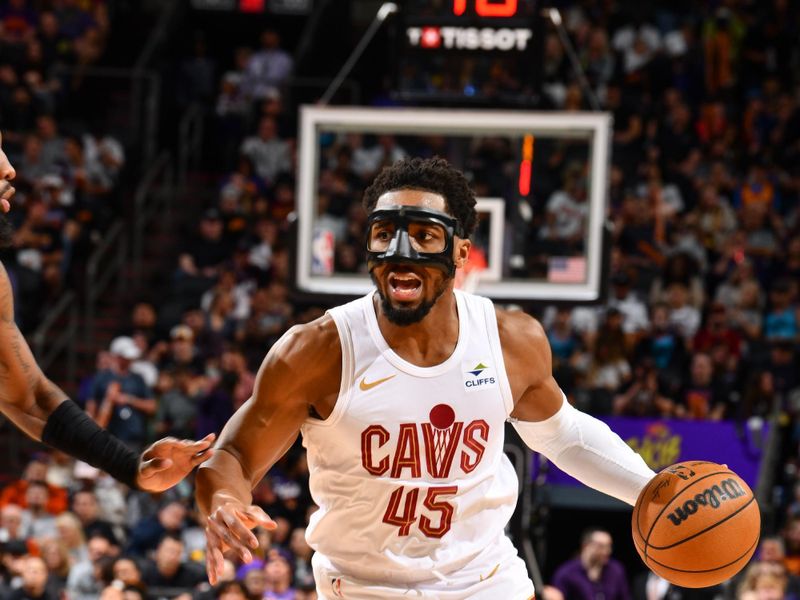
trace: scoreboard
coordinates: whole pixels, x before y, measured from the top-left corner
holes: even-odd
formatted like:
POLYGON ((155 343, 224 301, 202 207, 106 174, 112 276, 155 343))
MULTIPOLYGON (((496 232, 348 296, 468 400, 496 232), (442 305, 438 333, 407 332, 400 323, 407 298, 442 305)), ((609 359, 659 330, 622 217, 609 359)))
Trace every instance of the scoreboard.
POLYGON ((413 47, 482 51, 525 51, 533 35, 533 13, 530 9, 532 5, 524 0, 449 0, 438 2, 423 2, 419 0, 408 0, 400 17, 405 21, 407 41, 413 47))
MULTIPOLYGON (((516 16, 519 10, 519 0, 474 0, 474 11, 477 16, 489 18, 498 17, 512 17, 516 16)), ((468 0, 453 0, 453 13, 457 16, 462 16, 467 13, 468 0)))
POLYGON ((401 4, 408 13, 423 17, 451 17, 484 19, 509 18, 526 18, 532 16, 535 12, 536 3, 529 0, 406 0, 401 4))
POLYGON ((477 103, 484 101, 503 104, 524 105, 529 103, 537 91, 541 41, 540 1, 536 0, 406 0, 399 3, 399 12, 393 21, 396 50, 396 93, 401 99, 477 103))

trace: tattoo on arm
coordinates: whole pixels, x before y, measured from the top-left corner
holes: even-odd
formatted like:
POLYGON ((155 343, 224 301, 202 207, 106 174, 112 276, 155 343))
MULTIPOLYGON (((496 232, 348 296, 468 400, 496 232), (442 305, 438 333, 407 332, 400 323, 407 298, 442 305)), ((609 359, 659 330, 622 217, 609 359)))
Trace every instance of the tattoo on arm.
POLYGON ((33 363, 31 352, 15 324, 5 326, 13 328, 11 339, 10 347, 24 376, 27 385, 29 389, 35 389, 38 379, 38 370, 33 363), (23 344, 27 347, 23 350, 23 344))
POLYGON ((9 279, 2 264, 0 262, 0 342, 3 346, 3 351, 0 351, 0 401, 10 402, 14 398, 8 398, 10 391, 17 388, 18 394, 23 383, 29 394, 34 398, 37 405, 46 411, 46 407, 54 407, 67 397, 64 393, 44 376, 36 363, 31 350, 18 328, 14 319, 13 294, 9 279))
POLYGON ((13 318, 13 303, 10 286, 1 265, 0 266, 0 341, 8 350, 1 353, 3 357, 0 361, 0 385, 4 382, 8 385, 21 376, 24 378, 25 384, 29 390, 36 391, 41 375, 26 341, 19 330, 13 318))

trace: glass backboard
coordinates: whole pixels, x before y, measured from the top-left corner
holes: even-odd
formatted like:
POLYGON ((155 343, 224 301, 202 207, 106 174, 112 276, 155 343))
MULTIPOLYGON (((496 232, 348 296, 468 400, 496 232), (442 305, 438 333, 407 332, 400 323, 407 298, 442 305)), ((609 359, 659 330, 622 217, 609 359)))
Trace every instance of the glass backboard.
POLYGON ((301 114, 298 197, 297 287, 302 291, 316 294, 361 295, 373 288, 366 268, 364 239, 365 213, 361 205, 361 194, 382 167, 406 156, 442 156, 467 175, 478 197, 479 227, 473 238, 473 253, 465 273, 459 273, 457 283, 465 289, 499 300, 595 301, 599 298, 603 260, 603 225, 606 209, 611 116, 604 113, 547 113, 504 111, 303 107, 301 114))

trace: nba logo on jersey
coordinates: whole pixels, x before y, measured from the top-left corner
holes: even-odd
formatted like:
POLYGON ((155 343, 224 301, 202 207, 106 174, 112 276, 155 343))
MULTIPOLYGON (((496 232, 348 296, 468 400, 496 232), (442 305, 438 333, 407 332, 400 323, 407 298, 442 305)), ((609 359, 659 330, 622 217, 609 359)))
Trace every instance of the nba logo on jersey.
POLYGON ((497 380, 494 369, 487 362, 479 361, 474 364, 466 363, 464 370, 464 388, 466 392, 475 392, 490 387, 497 387, 497 380))

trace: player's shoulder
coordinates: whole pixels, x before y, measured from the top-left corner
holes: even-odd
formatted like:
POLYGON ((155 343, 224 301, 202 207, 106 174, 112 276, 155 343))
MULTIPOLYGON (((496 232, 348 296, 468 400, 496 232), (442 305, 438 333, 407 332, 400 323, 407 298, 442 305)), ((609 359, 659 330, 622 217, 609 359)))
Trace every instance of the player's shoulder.
POLYGON ((521 310, 512 310, 495 307, 500 342, 505 354, 520 357, 530 357, 540 359, 546 364, 549 359, 550 351, 548 339, 544 328, 537 319, 521 310))
POLYGON ((256 387, 261 392, 254 395, 258 402, 270 402, 277 401, 286 404, 302 405, 306 408, 323 398, 331 396, 335 397, 338 392, 341 370, 341 351, 335 325, 329 314, 309 322, 292 326, 271 348, 264 359, 258 373, 256 387))
POLYGON ((332 317, 328 313, 309 322, 292 326, 282 337, 274 348, 276 356, 282 363, 300 370, 311 369, 318 369, 338 365, 341 359, 341 350, 338 331, 332 317))
POLYGON ((515 309, 506 309, 495 306, 495 311, 501 343, 521 343, 528 344, 540 342, 546 342, 547 338, 545 330, 541 324, 537 319, 521 310, 515 309))

